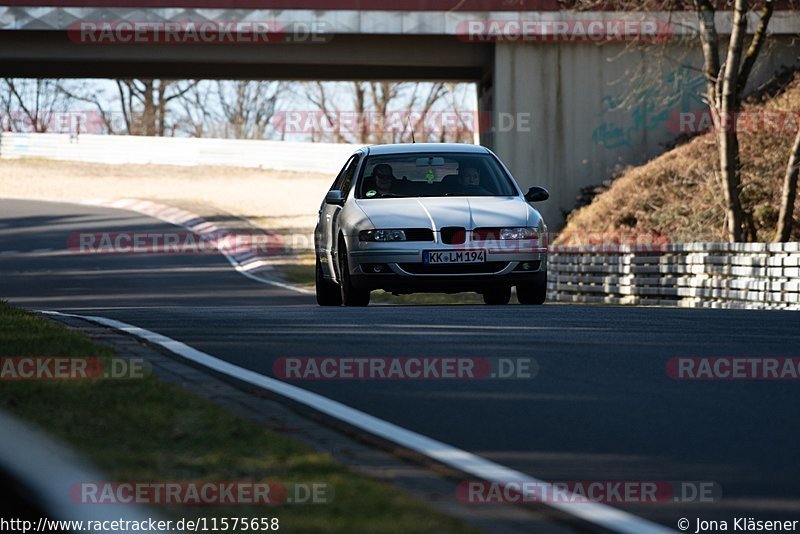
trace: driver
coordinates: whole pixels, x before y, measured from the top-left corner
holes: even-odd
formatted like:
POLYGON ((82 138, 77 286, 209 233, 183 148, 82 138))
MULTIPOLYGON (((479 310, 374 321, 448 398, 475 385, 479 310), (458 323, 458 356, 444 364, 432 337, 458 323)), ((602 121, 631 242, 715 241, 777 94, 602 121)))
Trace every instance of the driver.
POLYGON ((393 175, 393 168, 388 164, 379 164, 374 167, 373 171, 373 175, 375 178, 375 182, 377 194, 381 196, 385 196, 391 194, 393 189, 395 179, 393 175))

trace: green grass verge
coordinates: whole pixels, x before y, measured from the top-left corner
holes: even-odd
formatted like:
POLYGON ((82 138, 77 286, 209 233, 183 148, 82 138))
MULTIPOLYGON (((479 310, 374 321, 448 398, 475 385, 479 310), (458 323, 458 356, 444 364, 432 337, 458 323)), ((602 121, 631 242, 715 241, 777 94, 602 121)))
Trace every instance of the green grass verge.
MULTIPOLYGON (((355 474, 328 456, 232 414, 210 402, 147 375, 140 379, 83 381, 0 381, 0 408, 45 429, 50 434, 79 450, 113 481, 168 482, 211 481, 240 482, 323 483, 333 488, 335 496, 331 503, 314 505, 161 507, 164 516, 193 518, 206 517, 278 517, 282 532, 459 532, 470 531, 465 525, 390 486, 355 474)), ((0 356, 94 356, 105 359, 115 356, 110 348, 93 343, 87 336, 0 302, 0 356)))

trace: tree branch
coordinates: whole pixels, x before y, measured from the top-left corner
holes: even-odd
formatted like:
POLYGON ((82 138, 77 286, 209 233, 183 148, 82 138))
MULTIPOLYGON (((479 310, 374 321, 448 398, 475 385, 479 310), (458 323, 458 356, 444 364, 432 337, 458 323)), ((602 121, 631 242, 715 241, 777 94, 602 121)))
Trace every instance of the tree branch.
POLYGON ((767 38, 767 29, 774 10, 774 0, 766 0, 762 8, 758 26, 752 38, 751 43, 745 55, 745 57, 737 82, 737 92, 742 93, 746 85, 754 65, 767 38))

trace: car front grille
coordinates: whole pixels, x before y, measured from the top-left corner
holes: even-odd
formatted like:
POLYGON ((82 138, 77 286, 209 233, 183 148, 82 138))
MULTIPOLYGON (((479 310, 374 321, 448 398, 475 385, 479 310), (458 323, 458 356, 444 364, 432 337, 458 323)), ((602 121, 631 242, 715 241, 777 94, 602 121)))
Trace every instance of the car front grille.
POLYGON ((444 227, 440 229, 441 234, 442 242, 446 244, 452 244, 459 245, 465 243, 466 239, 466 229, 462 227, 444 227))
POLYGON ((421 263, 404 263, 398 264, 401 269, 411 274, 426 275, 461 274, 489 274, 501 271, 509 265, 508 262, 485 262, 487 263, 465 264, 444 264, 428 265, 421 263))

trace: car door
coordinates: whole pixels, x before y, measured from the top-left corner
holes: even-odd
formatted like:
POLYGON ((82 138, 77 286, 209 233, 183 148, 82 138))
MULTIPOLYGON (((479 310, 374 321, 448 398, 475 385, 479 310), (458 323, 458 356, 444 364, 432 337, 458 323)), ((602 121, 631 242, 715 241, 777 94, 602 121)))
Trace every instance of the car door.
MULTIPOLYGON (((335 204, 329 204, 323 200, 319 215, 318 229, 319 228, 320 257, 325 275, 329 276, 335 271, 331 267, 336 262, 335 253, 336 238, 338 234, 338 217, 343 207, 335 204)), ((352 187, 356 171, 361 158, 361 152, 350 157, 335 180, 330 190, 340 190, 345 198, 352 187)))

